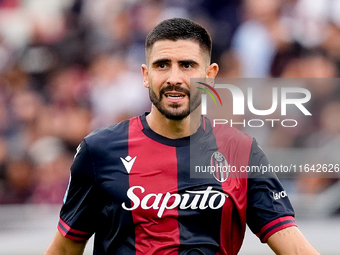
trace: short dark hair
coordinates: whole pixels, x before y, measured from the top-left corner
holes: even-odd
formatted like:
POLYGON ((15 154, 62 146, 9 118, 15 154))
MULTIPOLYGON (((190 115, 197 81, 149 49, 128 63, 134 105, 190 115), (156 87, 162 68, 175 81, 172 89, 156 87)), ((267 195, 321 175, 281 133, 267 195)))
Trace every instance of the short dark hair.
POLYGON ((145 43, 145 48, 146 54, 156 41, 165 40, 170 40, 174 41, 181 40, 190 40, 198 43, 203 50, 207 52, 209 57, 211 56, 211 51, 212 45, 211 38, 209 34, 205 28, 198 24, 190 20, 182 18, 171 18, 173 19, 168 19, 161 22, 147 35, 145 43))

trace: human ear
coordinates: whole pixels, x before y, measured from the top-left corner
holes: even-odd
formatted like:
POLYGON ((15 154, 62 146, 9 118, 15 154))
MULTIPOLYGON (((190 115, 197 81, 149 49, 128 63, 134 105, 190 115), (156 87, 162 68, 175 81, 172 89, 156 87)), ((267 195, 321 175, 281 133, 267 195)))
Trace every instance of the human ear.
POLYGON ((147 65, 143 64, 142 64, 141 68, 142 68, 143 81, 144 87, 149 88, 148 72, 148 68, 147 65))
POLYGON ((215 78, 219 70, 219 68, 217 64, 215 63, 211 63, 213 64, 209 65, 206 71, 206 74, 207 78, 215 78))

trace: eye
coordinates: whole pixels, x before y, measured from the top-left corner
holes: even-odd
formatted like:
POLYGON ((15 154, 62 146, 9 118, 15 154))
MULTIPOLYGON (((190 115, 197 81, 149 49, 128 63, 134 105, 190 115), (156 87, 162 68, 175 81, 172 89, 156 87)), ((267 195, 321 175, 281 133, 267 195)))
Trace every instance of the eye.
POLYGON ((195 64, 194 62, 188 61, 183 61, 182 64, 182 68, 187 69, 189 69, 194 68, 195 64))
POLYGON ((158 68, 163 69, 167 67, 168 65, 165 63, 159 63, 158 66, 158 68))
POLYGON ((155 69, 163 70, 164 69, 168 69, 170 65, 170 61, 166 60, 158 60, 152 63, 152 67, 155 69))
POLYGON ((190 63, 184 63, 183 66, 185 68, 191 68, 192 66, 192 64, 190 63))

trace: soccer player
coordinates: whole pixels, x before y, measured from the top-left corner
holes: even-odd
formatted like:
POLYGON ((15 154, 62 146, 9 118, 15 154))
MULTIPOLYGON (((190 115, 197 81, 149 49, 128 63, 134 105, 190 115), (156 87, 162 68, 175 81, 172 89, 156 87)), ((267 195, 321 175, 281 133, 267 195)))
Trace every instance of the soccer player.
POLYGON ((248 135, 228 126, 213 128, 209 120, 200 115, 200 102, 201 94, 199 90, 190 91, 190 78, 214 78, 219 70, 216 63, 210 64, 211 44, 210 36, 204 28, 190 20, 177 18, 163 21, 154 28, 146 38, 146 65, 142 65, 144 87, 148 88, 152 105, 151 112, 96 131, 85 137, 77 150, 71 170, 71 179, 61 210, 57 233, 44 254, 72 255, 82 254, 87 240, 94 234, 94 254, 101 255, 159 254, 204 255, 219 254, 228 255, 237 254, 243 241, 246 223, 262 242, 267 242, 276 254, 318 254, 297 228, 294 219, 294 211, 284 190, 276 176, 248 176, 243 173, 230 173, 226 175, 210 175, 210 178, 190 178, 190 162, 200 166, 223 165, 241 166, 268 165, 266 157, 253 138, 248 135))

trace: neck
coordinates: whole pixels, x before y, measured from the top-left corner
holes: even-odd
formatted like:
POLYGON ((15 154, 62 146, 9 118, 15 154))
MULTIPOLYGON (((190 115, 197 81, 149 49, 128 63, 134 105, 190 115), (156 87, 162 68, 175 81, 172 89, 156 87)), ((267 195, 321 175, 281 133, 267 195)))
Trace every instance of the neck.
POLYGON ((146 117, 149 127, 155 132, 165 137, 172 139, 176 139, 186 137, 196 132, 200 125, 200 114, 199 107, 188 116, 181 120, 172 120, 167 118, 162 114, 153 106, 152 107, 151 112, 146 117))

